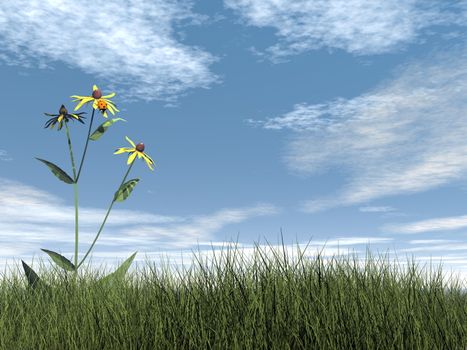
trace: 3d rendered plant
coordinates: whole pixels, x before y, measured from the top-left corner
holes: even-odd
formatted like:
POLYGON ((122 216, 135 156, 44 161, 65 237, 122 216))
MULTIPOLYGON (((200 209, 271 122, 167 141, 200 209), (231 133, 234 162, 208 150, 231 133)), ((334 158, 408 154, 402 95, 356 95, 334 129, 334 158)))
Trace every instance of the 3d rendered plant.
MULTIPOLYGON (((119 111, 111 100, 115 96, 115 92, 105 96, 95 84, 91 96, 82 96, 72 95, 73 102, 77 102, 74 112, 92 101, 92 114, 84 150, 77 173, 75 163, 68 124, 70 120, 76 120, 84 124, 83 117, 84 112, 78 113, 69 113, 63 104, 60 108, 58 114, 45 113, 46 116, 53 117, 45 123, 45 128, 52 128, 57 124, 60 131, 65 126, 73 175, 73 177, 69 176, 66 172, 56 165, 44 159, 36 158, 47 166, 57 178, 67 184, 73 185, 74 191, 75 221, 75 243, 74 262, 56 252, 45 249, 40 249, 48 254, 54 263, 64 270, 74 272, 76 278, 78 270, 90 253, 103 229, 110 212, 115 202, 123 201, 129 196, 140 179, 126 180, 137 156, 144 159, 151 170, 153 170, 154 161, 144 152, 145 148, 143 142, 135 145, 133 141, 125 137, 132 147, 120 147, 113 154, 130 153, 127 162, 128 168, 118 189, 115 193, 102 223, 93 242, 84 256, 78 264, 78 241, 79 237, 78 214, 78 183, 88 146, 89 140, 96 141, 104 134, 111 125, 118 121, 126 121, 121 118, 110 119, 102 123, 91 135, 91 130, 95 111, 99 110, 104 118, 108 118, 107 110, 113 115, 119 111)), ((112 273, 105 277, 100 281, 110 281, 121 278, 125 275, 137 253, 136 251, 112 273)), ((39 276, 22 259, 22 264, 29 284, 34 288, 39 282, 39 276)))

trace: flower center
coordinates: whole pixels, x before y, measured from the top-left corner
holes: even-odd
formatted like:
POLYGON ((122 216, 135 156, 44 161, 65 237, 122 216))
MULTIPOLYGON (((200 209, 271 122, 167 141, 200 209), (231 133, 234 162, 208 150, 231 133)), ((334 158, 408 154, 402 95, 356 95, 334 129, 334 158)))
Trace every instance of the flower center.
POLYGON ((98 99, 102 97, 102 93, 100 89, 96 89, 98 90, 94 90, 92 94, 92 97, 96 99, 98 99))
POLYGON ((140 152, 143 152, 145 148, 144 144, 142 143, 138 143, 136 146, 136 150, 140 152))
POLYGON ((61 106, 59 110, 59 114, 62 115, 67 115, 68 113, 68 112, 64 105, 61 105, 61 106))
POLYGON ((104 111, 107 109, 107 102, 105 100, 99 99, 97 102, 97 106, 99 110, 104 111))

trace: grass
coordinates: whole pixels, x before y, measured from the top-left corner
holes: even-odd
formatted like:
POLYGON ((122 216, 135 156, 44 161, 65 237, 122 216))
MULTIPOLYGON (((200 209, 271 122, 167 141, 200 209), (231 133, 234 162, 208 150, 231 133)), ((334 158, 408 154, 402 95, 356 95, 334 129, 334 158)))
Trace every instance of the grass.
POLYGON ((97 281, 103 274, 79 274, 77 281, 60 271, 51 271, 46 274, 38 273, 50 287, 32 289, 21 272, 0 282, 0 349, 276 349, 465 349, 467 345, 467 297, 456 280, 444 285, 441 269, 426 278, 413 262, 404 270, 382 257, 375 260, 370 255, 361 266, 355 257, 334 257, 326 263, 320 254, 310 259, 300 252, 297 260, 287 257, 285 249, 272 255, 256 246, 252 259, 247 261, 241 250, 228 248, 210 263, 195 254, 196 262, 190 269, 172 269, 165 265, 159 271, 153 263, 139 275, 129 276, 111 288, 97 285, 97 281))

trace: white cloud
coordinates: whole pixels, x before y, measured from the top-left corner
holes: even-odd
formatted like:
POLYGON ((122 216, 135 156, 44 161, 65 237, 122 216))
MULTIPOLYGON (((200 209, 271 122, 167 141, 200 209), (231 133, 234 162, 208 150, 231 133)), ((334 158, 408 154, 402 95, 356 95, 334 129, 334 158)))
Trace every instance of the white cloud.
POLYGON ((0 161, 11 161, 12 159, 6 150, 4 150, 0 149, 0 161))
MULTIPOLYGON (((322 243, 324 244, 333 246, 358 245, 376 243, 384 243, 389 242, 393 240, 392 238, 372 237, 341 237, 343 238, 338 238, 324 242, 322 243)), ((314 243, 319 245, 322 241, 317 241, 319 242, 314 243)))
POLYGON ((452 240, 436 239, 424 239, 422 240, 411 240, 407 242, 410 244, 428 244, 441 243, 445 243, 456 242, 452 240))
MULTIPOLYGON (((162 257, 166 253, 170 256, 177 256, 176 250, 194 248, 199 244, 204 245, 216 234, 234 224, 238 224, 257 217, 278 214, 278 208, 268 204, 259 204, 250 207, 223 209, 211 214, 181 217, 177 216, 165 216, 120 209, 113 209, 98 241, 88 260, 84 264, 86 269, 89 263, 91 267, 105 267, 111 270, 135 251, 139 251, 135 262, 144 260, 145 254, 162 257)), ((74 253, 74 207, 66 205, 63 200, 47 192, 18 182, 0 178, 0 266, 11 269, 22 259, 30 263, 33 257, 47 264, 48 259, 39 249, 44 248, 56 251, 70 259, 74 253)), ((80 239, 79 258, 81 259, 92 241, 105 215, 105 211, 101 209, 80 207, 79 215, 80 229, 80 239)), ((214 241, 213 246, 218 246, 222 243, 214 241)))
POLYGON ((128 99, 138 99, 147 100, 172 98, 188 89, 200 87, 206 88, 217 79, 209 70, 209 65, 215 60, 212 55, 196 47, 185 45, 176 40, 174 25, 182 23, 200 24, 204 17, 191 13, 191 1, 159 0, 154 1, 146 0, 100 2, 86 0, 71 4, 63 1, 18 0, 0 2, 0 42, 2 49, 0 56, 7 64, 44 67, 58 61, 104 80, 110 84, 116 84, 121 96, 128 99))
POLYGON ((158 243, 158 246, 164 246, 167 244, 163 241, 170 242, 170 246, 184 247, 197 244, 198 239, 204 240, 227 225, 242 222, 254 217, 278 214, 278 209, 274 206, 267 204, 260 204, 251 207, 232 209, 223 209, 209 215, 191 217, 187 223, 174 225, 167 227, 141 225, 126 229, 122 231, 125 236, 144 236, 148 239, 158 243))
MULTIPOLYGON (((45 224, 49 223, 52 225, 65 225, 74 222, 74 207, 64 205, 63 200, 47 192, 22 184, 18 182, 0 178, 0 225, 7 226, 5 225, 29 225, 33 227, 37 226, 36 230, 40 230, 46 227, 45 224)), ((135 223, 166 224, 183 221, 184 219, 180 217, 155 215, 147 213, 142 213, 121 209, 113 209, 106 225, 111 226, 126 225, 135 223)), ((91 208, 79 208, 80 224, 85 226, 98 225, 105 215, 107 209, 91 208)), ((3 230, 0 229, 0 235, 3 230)), ((11 230, 11 226, 7 227, 11 230)))
POLYGON ((293 1, 285 0, 224 0, 225 5, 239 13, 248 25, 260 27, 270 27, 275 28, 279 43, 267 49, 267 53, 277 59, 283 56, 299 53, 324 47, 342 49, 357 55, 376 54, 387 52, 399 49, 405 45, 421 39, 422 35, 428 27, 436 25, 464 25, 466 17, 466 5, 465 1, 447 4, 441 1, 429 0, 390 1, 380 0, 367 1, 363 0, 297 0, 293 1))
MULTIPOLYGON (((467 251, 467 245, 466 243, 462 244, 456 243, 452 243, 454 244, 445 244, 433 245, 410 248, 401 249, 402 252, 410 253, 417 252, 426 252, 430 251, 435 252, 458 251, 458 250, 467 251)), ((467 262, 467 260, 464 260, 464 263, 467 262)))
POLYGON ((385 225, 382 229, 386 231, 401 233, 413 234, 426 232, 437 231, 444 231, 455 230, 467 227, 467 215, 463 216, 436 218, 414 222, 401 224, 393 224, 385 225))
POLYGON ((391 212, 395 211, 395 209, 391 207, 387 206, 367 206, 365 207, 360 207, 359 210, 361 212, 382 212, 384 213, 391 212))
POLYGON ((291 170, 307 175, 338 169, 347 179, 343 189, 329 197, 305 202, 302 209, 308 213, 330 208, 368 202, 377 198, 425 191, 459 179, 465 179, 467 174, 467 99, 467 55, 465 50, 453 49, 448 52, 409 64, 399 69, 397 77, 367 93, 351 99, 339 99, 318 105, 300 105, 291 112, 264 122, 265 128, 290 129, 296 131, 286 151, 285 161, 291 170), (306 110, 310 111, 308 118, 306 110))
MULTIPOLYGON (((190 248, 200 241, 204 243, 229 225, 240 223, 259 216, 273 215, 279 212, 277 208, 268 204, 259 204, 251 207, 223 209, 208 215, 197 215, 184 217, 155 215, 150 213, 114 208, 97 242, 98 249, 93 250, 98 256, 103 250, 115 257, 119 256, 116 252, 126 252, 130 247, 144 252, 163 248, 168 249, 190 248)), ((73 255, 74 243, 74 207, 67 205, 58 197, 19 182, 0 178, 0 240, 2 247, 0 254, 2 258, 8 257, 29 256, 35 252, 40 255, 39 248, 56 249, 63 254, 73 255)), ((84 253, 94 238, 107 210, 96 208, 80 207, 79 214, 80 234, 80 255, 84 253)))

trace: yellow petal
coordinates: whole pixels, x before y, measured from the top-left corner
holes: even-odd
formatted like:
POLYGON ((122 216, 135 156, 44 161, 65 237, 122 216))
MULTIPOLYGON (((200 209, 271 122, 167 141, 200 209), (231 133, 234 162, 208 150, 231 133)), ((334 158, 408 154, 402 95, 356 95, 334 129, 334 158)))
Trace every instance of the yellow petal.
POLYGON ((144 154, 145 159, 148 159, 153 165, 154 163, 153 159, 149 156, 150 155, 144 154))
POLYGON ((138 153, 134 152, 128 157, 127 163, 128 165, 132 163, 136 157, 136 154, 138 153))
POLYGON ((102 114, 105 118, 109 118, 108 117, 106 109, 102 114))
POLYGON ((152 164, 154 164, 154 163, 150 157, 145 154, 143 154, 143 157, 147 164, 150 169, 153 170, 152 164))
POLYGON ((136 148, 136 146, 132 140, 131 140, 126 136, 125 135, 126 140, 131 144, 133 148, 136 148))
POLYGON ((153 164, 154 162, 151 157, 147 154, 145 152, 144 156, 149 159, 153 164))
POLYGON ((138 159, 141 159, 143 153, 138 151, 137 152, 138 159))
POLYGON ((114 115, 116 114, 114 113, 112 108, 109 103, 108 105, 107 103, 107 110, 109 111, 114 115))
POLYGON ((93 104, 93 109, 97 109, 97 101, 95 98, 93 104))
POLYGON ((79 103, 74 109, 74 111, 76 111, 84 105, 84 104, 89 102, 90 101, 89 97, 83 97, 79 103))
POLYGON ((93 85, 93 91, 99 90, 97 89, 99 88, 95 85, 93 85))
POLYGON ((116 107, 111 101, 107 100, 106 99, 108 109, 110 110, 112 114, 116 114, 112 112, 113 110, 119 112, 119 111, 116 107))
POLYGON ((102 97, 103 99, 107 99, 112 98, 117 94, 115 93, 111 93, 111 94, 103 96, 102 97))
POLYGON ((57 120, 60 124, 63 119, 63 115, 60 115, 57 120))
POLYGON ((146 162, 147 166, 148 164, 149 169, 154 170, 154 169, 150 166, 154 164, 154 162, 147 154, 143 154, 143 157, 146 162))
POLYGON ((133 152, 134 150, 133 148, 129 148, 124 147, 117 149, 117 151, 113 153, 115 154, 119 154, 127 152, 133 152))

